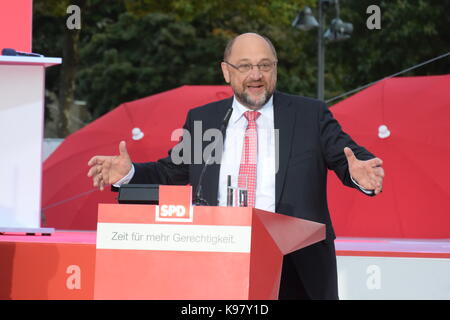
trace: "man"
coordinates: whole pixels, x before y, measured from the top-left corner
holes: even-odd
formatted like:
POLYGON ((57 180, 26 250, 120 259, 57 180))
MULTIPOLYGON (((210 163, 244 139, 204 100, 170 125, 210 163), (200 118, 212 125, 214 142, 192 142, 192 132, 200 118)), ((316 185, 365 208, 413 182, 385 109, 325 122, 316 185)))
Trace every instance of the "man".
MULTIPOLYGON (((275 90, 277 78, 277 57, 275 49, 268 39, 252 32, 235 37, 227 46, 221 66, 224 77, 234 90, 234 97, 209 104, 189 111, 184 128, 193 134, 194 121, 201 121, 202 133, 211 128, 220 128, 228 109, 234 108, 227 126, 221 164, 211 164, 206 172, 203 182, 203 196, 210 205, 226 205, 226 175, 237 176, 244 172, 249 176, 249 205, 265 210, 302 218, 326 224, 326 240, 284 256, 279 299, 338 299, 336 258, 334 244, 335 237, 327 205, 326 191, 327 169, 334 170, 344 184, 371 195, 381 192, 384 173, 381 167, 382 161, 355 143, 340 127, 323 102, 313 99, 285 94, 275 90), (253 151, 257 160, 254 166, 248 166, 245 161, 234 161, 249 156, 253 151), (274 132, 262 139, 262 132, 274 132)), ((119 145, 119 156, 95 156, 88 163, 91 167, 87 175, 93 178, 94 185, 103 189, 105 185, 126 183, 189 184, 196 188, 204 164, 175 164, 170 157, 151 163, 132 163, 123 140, 119 145)))

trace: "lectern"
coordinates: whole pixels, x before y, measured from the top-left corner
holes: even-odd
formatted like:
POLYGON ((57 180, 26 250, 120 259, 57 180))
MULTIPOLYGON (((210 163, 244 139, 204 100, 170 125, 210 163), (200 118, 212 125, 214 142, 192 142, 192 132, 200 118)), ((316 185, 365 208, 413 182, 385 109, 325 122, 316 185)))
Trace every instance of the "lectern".
POLYGON ((61 58, 44 58, 9 56, 0 56, 0 144, 1 148, 0 165, 0 232, 49 233, 53 232, 54 228, 41 228, 41 210, 40 206, 41 198, 42 146, 43 135, 44 115, 45 68, 54 65, 61 64, 61 58))
MULTIPOLYGON (((158 206, 152 205, 114 204, 99 204, 98 218, 96 264, 94 299, 172 299, 176 300, 193 299, 243 300, 248 299, 277 299, 279 288, 283 255, 325 239, 325 225, 323 224, 246 207, 192 207, 180 202, 180 197, 172 202, 166 196, 166 201, 158 206)), ((164 189, 161 185, 159 197, 164 197, 164 189)), ((170 188, 190 188, 176 186, 170 188)))

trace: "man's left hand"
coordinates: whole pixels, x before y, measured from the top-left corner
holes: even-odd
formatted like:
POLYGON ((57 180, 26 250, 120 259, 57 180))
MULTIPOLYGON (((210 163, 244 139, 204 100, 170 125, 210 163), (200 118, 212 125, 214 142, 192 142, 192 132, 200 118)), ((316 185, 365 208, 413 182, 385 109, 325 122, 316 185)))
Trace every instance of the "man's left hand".
POLYGON ((384 175, 384 171, 381 166, 383 162, 378 158, 374 158, 366 161, 362 160, 358 160, 351 149, 345 146, 344 150, 348 163, 349 171, 352 178, 363 188, 369 190, 374 190, 375 194, 381 193, 384 175))

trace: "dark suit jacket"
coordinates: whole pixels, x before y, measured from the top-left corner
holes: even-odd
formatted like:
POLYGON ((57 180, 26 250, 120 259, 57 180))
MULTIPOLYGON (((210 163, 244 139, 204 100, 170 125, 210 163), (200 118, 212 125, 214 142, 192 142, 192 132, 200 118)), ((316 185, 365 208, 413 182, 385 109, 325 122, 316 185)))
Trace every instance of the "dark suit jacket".
MULTIPOLYGON (((282 298, 308 297, 314 299, 337 299, 337 282, 336 261, 334 245, 335 234, 333 229, 327 204, 327 169, 333 170, 345 186, 359 189, 351 180, 345 155, 343 151, 344 147, 350 147, 358 159, 369 159, 375 156, 356 144, 341 128, 324 103, 318 100, 286 94, 276 91, 274 95, 274 127, 279 130, 279 162, 275 188, 276 212, 326 224, 327 239, 317 244, 290 254, 285 257, 284 264, 291 264, 290 270, 296 270, 290 275, 284 266, 280 294, 282 298), (302 286, 304 293, 297 295, 296 290, 302 286)), ((135 164, 136 173, 130 183, 182 184, 191 184, 195 190, 204 164, 188 164, 174 165, 169 154, 167 158, 161 159, 156 162, 135 164)), ((194 121, 202 121, 202 133, 211 128, 219 128, 228 109, 232 104, 232 97, 189 110, 184 128, 191 132, 192 140, 197 139, 193 133, 194 121)), ((210 205, 217 205, 218 185, 220 164, 212 164, 205 173, 203 184, 203 195, 210 205)), ((203 148, 211 142, 203 142, 203 148)))

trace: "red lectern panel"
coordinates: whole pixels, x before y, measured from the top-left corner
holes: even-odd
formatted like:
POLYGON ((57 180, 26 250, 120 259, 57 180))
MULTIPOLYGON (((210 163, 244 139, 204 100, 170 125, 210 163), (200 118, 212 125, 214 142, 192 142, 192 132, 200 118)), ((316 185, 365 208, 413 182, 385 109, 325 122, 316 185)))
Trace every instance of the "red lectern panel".
MULTIPOLYGON (((325 226, 322 224, 250 208, 208 207, 193 207, 192 211, 193 217, 192 222, 178 222, 158 221, 157 217, 162 213, 160 206, 100 204, 99 208, 97 238, 96 269, 94 299, 277 299, 281 272, 282 259, 284 254, 321 240, 325 239, 325 226)), ((174 214, 178 211, 174 205, 174 214)))
POLYGON ((32 0, 15 0, 13 1, 0 1, 0 53, 3 48, 12 48, 18 51, 30 52, 32 44, 32 0))

